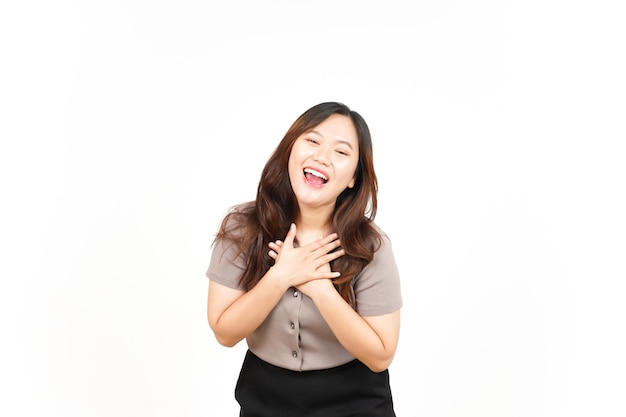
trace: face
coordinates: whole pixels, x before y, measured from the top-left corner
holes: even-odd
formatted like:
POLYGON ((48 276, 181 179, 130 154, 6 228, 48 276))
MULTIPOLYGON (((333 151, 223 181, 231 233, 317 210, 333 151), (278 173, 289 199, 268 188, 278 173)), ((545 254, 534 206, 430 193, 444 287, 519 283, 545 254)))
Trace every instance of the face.
POLYGON ((347 188, 353 188, 355 181, 355 172, 357 167, 359 156, 358 136, 352 120, 345 115, 333 114, 319 125, 301 135, 294 143, 290 154, 288 168, 291 184, 300 208, 311 208, 328 207, 332 209, 338 196, 347 188))

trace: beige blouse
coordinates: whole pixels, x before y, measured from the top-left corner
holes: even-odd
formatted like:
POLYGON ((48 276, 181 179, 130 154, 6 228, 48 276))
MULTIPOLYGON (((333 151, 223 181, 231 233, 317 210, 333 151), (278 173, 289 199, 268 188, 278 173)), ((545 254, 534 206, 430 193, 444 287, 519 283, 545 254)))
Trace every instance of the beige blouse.
MULTIPOLYGON (((256 355, 265 361, 279 367, 297 371, 324 369, 342 365, 355 358, 340 344, 310 298, 293 288, 289 288, 265 320, 246 340, 249 349, 256 355)), ((354 288, 356 300, 356 310, 362 316, 376 316, 394 312, 401 308, 402 301, 399 274, 393 253, 390 238, 378 228, 383 238, 381 247, 374 255, 372 262, 366 266, 354 280, 354 288)), ((206 275, 210 280, 234 289, 240 289, 238 282, 246 264, 241 256, 235 259, 236 247, 227 241, 218 240, 213 248, 210 262, 206 275)))

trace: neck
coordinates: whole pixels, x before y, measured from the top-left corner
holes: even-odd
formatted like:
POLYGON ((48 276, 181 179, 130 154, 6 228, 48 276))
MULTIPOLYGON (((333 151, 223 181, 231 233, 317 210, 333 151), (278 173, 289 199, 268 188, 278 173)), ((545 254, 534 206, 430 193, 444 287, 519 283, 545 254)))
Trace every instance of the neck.
POLYGON ((310 238, 305 240, 313 240, 321 238, 331 233, 332 229, 330 213, 326 211, 301 211, 296 221, 297 234, 302 237, 306 236, 310 238))

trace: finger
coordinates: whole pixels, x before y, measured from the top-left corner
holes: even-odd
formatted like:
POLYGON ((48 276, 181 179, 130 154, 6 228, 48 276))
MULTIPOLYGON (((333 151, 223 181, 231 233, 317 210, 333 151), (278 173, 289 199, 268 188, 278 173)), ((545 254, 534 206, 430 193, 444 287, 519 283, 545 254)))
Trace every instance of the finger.
POLYGON ((341 249, 334 252, 328 253, 325 255, 318 258, 318 261, 322 263, 319 265, 323 265, 325 263, 329 263, 334 260, 344 255, 345 255, 345 250, 341 249))
POLYGON ((338 234, 336 233, 332 233, 328 235, 321 239, 320 238, 320 243, 323 245, 336 240, 338 239, 338 234))
POLYGON ((274 250, 277 250, 281 248, 282 247, 278 245, 274 242, 269 242, 268 245, 268 247, 274 250))
MULTIPOLYGON (((329 235, 316 241, 312 242, 308 245, 307 246, 311 249, 309 250, 314 251, 324 247, 326 245, 331 244, 334 242, 339 242, 337 233, 333 233, 329 235)), ((333 248, 339 246, 339 244, 336 244, 333 248)))
POLYGON ((288 245, 288 247, 292 247, 296 234, 296 227, 294 223, 291 223, 289 230, 284 240, 284 243, 288 245))
POLYGON ((332 241, 314 249, 312 252, 314 252, 316 256, 322 256, 326 254, 330 253, 337 248, 341 247, 341 242, 337 239, 333 241, 332 241))
POLYGON ((267 252, 269 253, 268 254, 272 259, 276 260, 278 256, 278 255, 275 251, 271 250, 267 252))

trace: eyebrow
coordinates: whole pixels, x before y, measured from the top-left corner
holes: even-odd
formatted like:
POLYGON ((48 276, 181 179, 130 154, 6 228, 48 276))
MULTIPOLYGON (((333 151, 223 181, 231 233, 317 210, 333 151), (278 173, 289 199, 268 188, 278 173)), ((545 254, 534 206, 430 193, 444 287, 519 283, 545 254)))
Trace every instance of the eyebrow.
MULTIPOLYGON (((345 140, 339 139, 340 140, 336 140, 336 142, 344 144, 350 148, 351 149, 353 149, 351 143, 345 140)), ((308 133, 313 133, 323 138, 324 136, 320 133, 318 131, 311 129, 313 130, 308 131, 308 133)))

